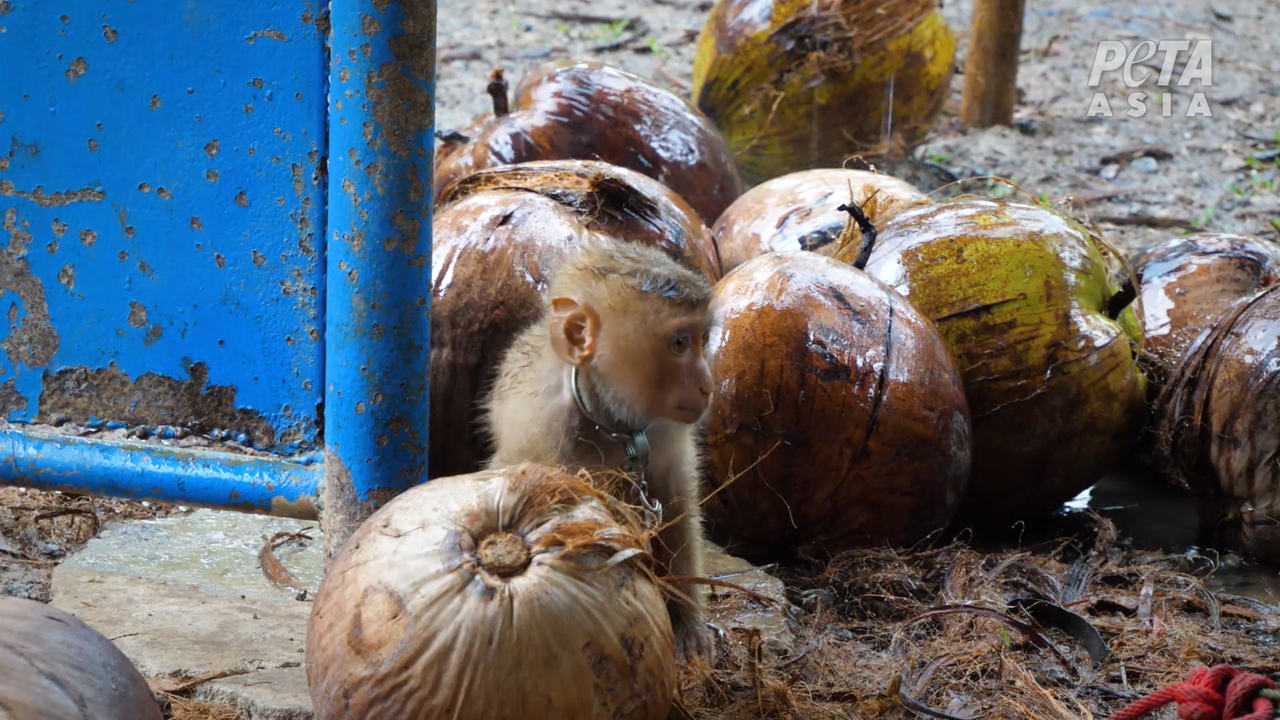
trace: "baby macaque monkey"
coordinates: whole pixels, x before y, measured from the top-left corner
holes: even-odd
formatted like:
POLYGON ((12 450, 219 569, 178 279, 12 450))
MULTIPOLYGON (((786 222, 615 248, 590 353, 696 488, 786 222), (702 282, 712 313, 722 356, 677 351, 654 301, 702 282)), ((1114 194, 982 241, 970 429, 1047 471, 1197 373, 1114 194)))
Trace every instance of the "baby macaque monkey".
MULTIPOLYGON (((597 239, 571 254, 551 277, 543 316, 518 335, 504 355, 485 406, 486 424, 496 446, 490 468, 531 460, 578 469, 630 469, 647 487, 648 500, 660 502, 664 528, 653 545, 659 572, 677 576, 702 576, 701 554, 703 541, 698 489, 700 457, 694 429, 709 407, 712 381, 705 353, 711 321, 712 284, 702 275, 677 263, 660 250, 631 243, 597 239)), ((667 605, 681 657, 712 656, 712 642, 705 620, 701 593, 689 591, 689 599, 671 598, 667 605)))

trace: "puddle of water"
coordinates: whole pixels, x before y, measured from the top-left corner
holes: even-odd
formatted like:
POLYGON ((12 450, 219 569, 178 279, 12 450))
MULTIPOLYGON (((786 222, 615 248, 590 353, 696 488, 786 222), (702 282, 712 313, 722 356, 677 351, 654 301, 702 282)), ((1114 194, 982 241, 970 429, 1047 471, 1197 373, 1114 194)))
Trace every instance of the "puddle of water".
POLYGON ((1219 555, 1214 549, 1197 546, 1197 518, 1194 498, 1163 485, 1155 479, 1138 475, 1118 475, 1106 478, 1067 504, 1065 510, 1068 515, 1082 512, 1087 508, 1114 521, 1123 538, 1130 538, 1135 548, 1173 554, 1199 555, 1210 560, 1220 560, 1219 568, 1204 581, 1210 590, 1250 597, 1273 604, 1280 604, 1280 568, 1243 561, 1234 554, 1219 555))

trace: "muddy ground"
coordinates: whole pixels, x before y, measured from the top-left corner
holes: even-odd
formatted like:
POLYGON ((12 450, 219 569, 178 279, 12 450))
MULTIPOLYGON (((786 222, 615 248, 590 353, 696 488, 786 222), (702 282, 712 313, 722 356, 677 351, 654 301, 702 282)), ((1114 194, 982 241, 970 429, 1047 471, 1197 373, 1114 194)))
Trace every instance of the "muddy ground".
MULTIPOLYGON (((957 74, 935 137, 917 152, 959 176, 996 175, 1012 179, 1035 196, 1074 196, 1078 212, 1093 218, 1115 243, 1130 252, 1191 227, 1240 232, 1280 239, 1280 176, 1276 161, 1280 122, 1280 7, 1265 0, 1176 0, 1124 3, 1028 0, 1019 70, 1018 127, 966 132, 955 122, 963 79, 957 74), (1099 88, 1111 97, 1112 118, 1086 116, 1095 89, 1088 86, 1091 65, 1099 41, 1186 40, 1212 39, 1212 86, 1203 89, 1212 117, 1185 117, 1196 83, 1172 91, 1170 118, 1153 109, 1141 118, 1128 118, 1120 72, 1106 73, 1099 88), (1153 156, 1106 170, 1104 159, 1122 149, 1148 147, 1153 156), (1252 167, 1247 164, 1253 154, 1263 158, 1252 167)), ((510 2, 503 0, 441 1, 439 20, 439 82, 436 123, 440 130, 458 128, 490 105, 484 90, 488 73, 500 65, 514 82, 529 68, 552 59, 595 58, 648 77, 687 97, 695 40, 712 4, 706 0, 663 0, 638 4, 621 0, 577 0, 510 2)), ((958 68, 964 68, 972 1, 946 0, 943 11, 958 35, 958 68)), ((1138 89, 1155 96, 1155 71, 1149 86, 1138 89)))

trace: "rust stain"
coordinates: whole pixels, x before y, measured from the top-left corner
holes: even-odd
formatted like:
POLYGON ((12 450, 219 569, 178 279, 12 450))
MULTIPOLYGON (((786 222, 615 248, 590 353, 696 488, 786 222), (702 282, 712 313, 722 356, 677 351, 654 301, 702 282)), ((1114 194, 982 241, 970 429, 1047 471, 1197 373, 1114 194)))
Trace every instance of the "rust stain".
POLYGON ((117 218, 126 237, 131 238, 135 236, 134 228, 128 224, 129 215, 127 209, 119 206, 115 206, 117 211, 117 218))
POLYGON ((252 104, 245 104, 244 109, 244 113, 248 114, 252 113, 254 109, 252 104))
POLYGON ((54 240, 47 245, 47 251, 51 254, 55 254, 59 248, 59 244, 57 240, 54 240))
POLYGON ((369 15, 361 14, 361 30, 364 35, 371 37, 376 35, 382 31, 382 25, 377 19, 369 15))
POLYGON ((108 43, 114 43, 118 37, 118 32, 114 29, 107 25, 103 25, 102 29, 104 37, 108 43))
POLYGON ((46 194, 42 186, 37 186, 32 192, 18 191, 12 182, 7 180, 0 180, 0 196, 9 196, 20 197, 31 200, 41 207, 48 208, 64 206, 76 202, 100 202, 106 197, 104 192, 94 188, 88 188, 72 191, 60 191, 50 194, 46 194))
POLYGON ((151 191, 151 186, 147 183, 144 182, 139 184, 138 188, 139 192, 148 193, 151 191))
POLYGON ((86 422, 90 417, 139 425, 178 425, 202 432, 217 429, 246 433, 259 448, 275 444, 276 436, 268 419, 255 411, 236 408, 236 389, 232 386, 209 386, 208 366, 204 363, 193 364, 187 370, 190 379, 184 380, 148 372, 133 381, 113 363, 106 368, 94 369, 75 367, 62 369, 55 373, 45 371, 36 422, 44 423, 55 417, 74 422, 86 422))
POLYGON ((172 196, 171 192, 164 187, 159 187, 156 192, 158 196, 165 200, 169 200, 172 196))
POLYGON ((128 252, 123 250, 118 253, 118 258, 120 262, 127 262, 128 258, 128 252))
POLYGON ((58 273, 57 278, 62 285, 69 289, 74 289, 75 285, 75 272, 73 266, 70 264, 65 264, 58 273))
POLYGON ((204 150, 211 159, 215 158, 220 149, 220 141, 217 139, 213 139, 204 146, 204 150))
POLYGON ((215 252, 215 263, 219 269, 225 269, 226 265, 226 261, 224 256, 215 252))
POLYGON ((147 322, 147 311, 144 305, 135 301, 129 301, 129 311, 127 321, 129 325, 135 328, 141 328, 145 326, 147 322))
POLYGON ((264 86, 264 81, 260 78, 255 78, 251 81, 251 85, 257 89, 262 89, 264 86))
POLYGON ((265 266, 266 262, 266 257, 262 253, 257 250, 252 250, 252 261, 254 265, 260 267, 265 266))
POLYGON ((234 202, 241 207, 248 207, 250 203, 244 190, 240 190, 234 198, 234 202))
POLYGON ((93 139, 88 139, 88 147, 91 152, 97 152, 99 146, 98 145, 97 141, 93 139))
POLYGON ((201 230, 203 229, 203 224, 201 220, 197 216, 192 216, 190 220, 190 225, 192 229, 201 230))
POLYGON ((79 232, 79 238, 83 245, 87 247, 91 247, 97 242, 97 235, 96 231, 89 229, 84 229, 79 232))
POLYGON ((7 15, 11 10, 11 4, 6 0, 0 0, 0 15, 7 15))
POLYGON ((60 238, 64 236, 68 229, 68 226, 57 218, 52 221, 52 229, 55 235, 55 237, 60 238))
POLYGON ((218 171, 210 169, 206 173, 206 179, 211 182, 217 182, 220 176, 218 171))
POLYGON ((264 37, 283 42, 288 42, 288 39, 283 32, 267 29, 265 30, 258 30, 251 33, 245 40, 252 45, 258 37, 264 37))
POLYGON ((26 410, 29 401, 16 389, 16 383, 13 378, 0 385, 0 411, 6 419, 16 411, 26 410))
POLYGON ((319 510, 314 497, 302 495, 292 502, 278 496, 271 499, 271 512, 273 516, 304 520, 316 520, 319 516, 319 510))
POLYGON ((151 325, 147 330, 144 340, 144 345, 151 346, 160 338, 163 333, 163 328, 159 325, 151 325))
POLYGON ((87 72, 88 64, 84 57, 78 57, 72 61, 65 73, 66 77, 71 80, 74 80, 87 72))
POLYGON ((19 223, 16 208, 9 208, 0 222, 0 227, 9 233, 9 244, 0 254, 0 290, 12 292, 24 303, 26 312, 19 322, 17 318, 18 303, 10 303, 10 334, 0 345, 4 347, 12 363, 21 363, 31 368, 47 366, 58 349, 60 342, 56 329, 52 326, 43 284, 40 278, 31 273, 27 257, 28 248, 33 239, 26 221, 19 223))
POLYGON ((160 96, 156 94, 151 97, 149 104, 149 109, 153 110, 161 107, 162 103, 160 96))

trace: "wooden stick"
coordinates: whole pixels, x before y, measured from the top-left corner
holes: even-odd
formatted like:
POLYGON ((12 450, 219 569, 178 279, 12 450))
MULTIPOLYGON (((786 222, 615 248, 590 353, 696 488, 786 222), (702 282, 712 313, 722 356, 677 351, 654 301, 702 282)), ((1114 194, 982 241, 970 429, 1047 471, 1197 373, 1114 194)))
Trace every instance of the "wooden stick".
POLYGON ((973 17, 969 41, 960 114, 962 122, 970 127, 985 128, 996 124, 1011 125, 1013 110, 1016 100, 1016 80, 1025 5, 1025 0, 974 0, 973 17))

